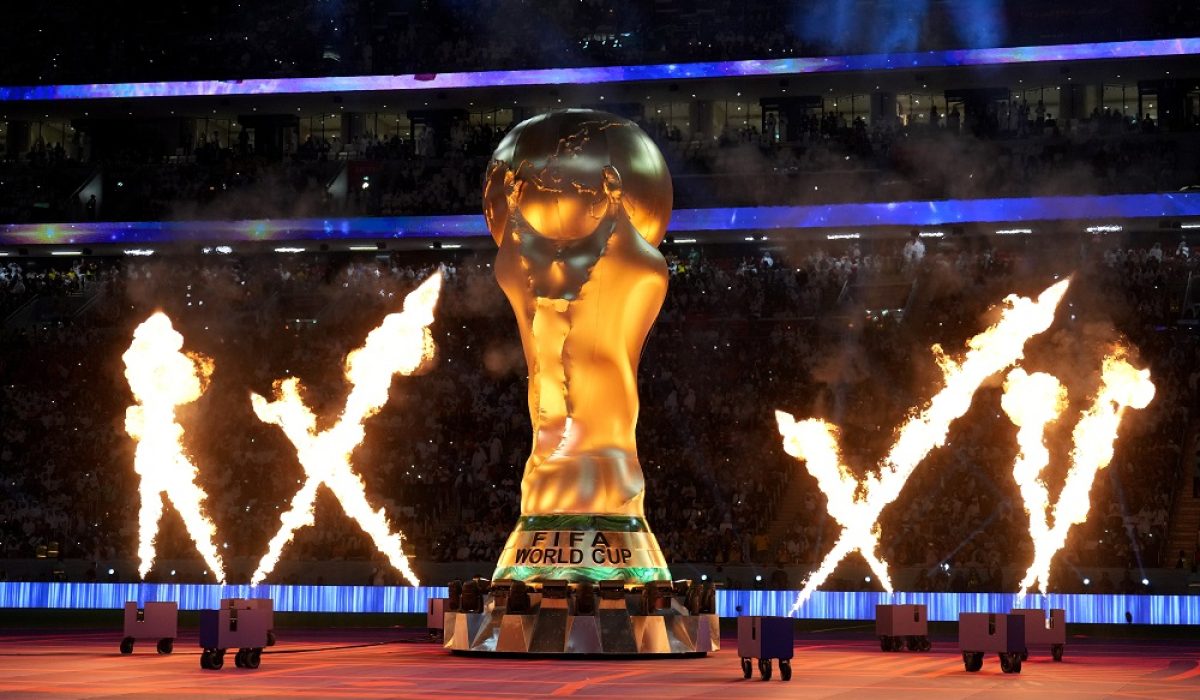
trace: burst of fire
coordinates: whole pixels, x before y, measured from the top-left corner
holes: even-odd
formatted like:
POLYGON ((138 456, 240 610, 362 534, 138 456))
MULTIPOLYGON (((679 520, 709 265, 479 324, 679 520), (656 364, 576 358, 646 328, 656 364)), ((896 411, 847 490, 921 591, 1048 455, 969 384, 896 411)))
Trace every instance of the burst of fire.
POLYGON ((960 363, 948 357, 935 345, 933 349, 943 374, 943 387, 919 413, 912 415, 898 431, 896 439, 881 465, 879 472, 857 480, 841 460, 835 427, 817 418, 797 422, 788 412, 775 412, 786 453, 804 461, 828 499, 828 511, 843 529, 834 547, 807 581, 792 608, 793 615, 845 557, 856 551, 862 555, 887 592, 893 591, 886 563, 877 556, 878 518, 884 507, 895 501, 914 470, 933 448, 943 445, 952 422, 966 413, 979 386, 990 377, 1021 360, 1026 342, 1051 326, 1056 310, 1069 285, 1069 278, 1044 290, 1036 300, 1014 295, 1007 297, 999 322, 967 341, 968 350, 960 363))
POLYGON ((1097 473, 1111 462, 1121 419, 1126 408, 1142 409, 1149 404, 1156 392, 1148 369, 1139 370, 1127 362, 1124 349, 1118 348, 1104 359, 1099 391, 1091 407, 1084 411, 1072 434, 1073 446, 1070 467, 1057 501, 1051 507, 1047 486, 1039 475, 1051 459, 1044 442, 1045 428, 1065 409, 1065 391, 1056 378, 1043 373, 1027 374, 1019 369, 1013 371, 1006 382, 1002 406, 1018 429, 1019 452, 1014 465, 1014 478, 1018 483, 1029 519, 1029 529, 1035 551, 1033 561, 1020 585, 1019 597, 1024 597, 1034 585, 1043 593, 1048 591, 1051 562, 1066 541, 1070 528, 1085 521, 1090 509, 1090 492, 1097 473))
POLYGON ((139 477, 139 575, 144 578, 152 567, 155 557, 155 538, 164 509, 164 497, 171 501, 204 560, 219 582, 224 582, 224 566, 214 541, 216 528, 201 509, 205 494, 196 483, 197 469, 185 453, 181 441, 184 431, 174 415, 177 407, 193 402, 203 394, 213 369, 212 361, 202 356, 182 352, 183 338, 173 327, 169 318, 161 312, 156 312, 135 330, 132 343, 123 356, 126 380, 137 403, 126 410, 125 430, 136 442, 134 468, 139 477))
POLYGON ((433 274, 405 299, 403 312, 387 315, 381 325, 369 333, 363 346, 347 355, 344 374, 352 388, 336 424, 318 432, 314 413, 303 403, 300 381, 293 377, 276 383, 274 401, 252 393, 251 400, 256 415, 265 422, 279 426, 293 444, 307 478, 281 519, 281 525, 252 577, 252 583, 260 583, 275 568, 283 549, 298 528, 314 524, 317 489, 324 483, 339 501, 345 512, 361 526, 382 553, 413 584, 419 583, 402 548, 403 534, 393 533, 382 509, 373 509, 367 501, 363 479, 351 469, 351 454, 364 438, 364 421, 378 412, 386 404, 393 374, 411 375, 423 367, 434 355, 435 347, 430 329, 441 287, 441 272, 433 274))

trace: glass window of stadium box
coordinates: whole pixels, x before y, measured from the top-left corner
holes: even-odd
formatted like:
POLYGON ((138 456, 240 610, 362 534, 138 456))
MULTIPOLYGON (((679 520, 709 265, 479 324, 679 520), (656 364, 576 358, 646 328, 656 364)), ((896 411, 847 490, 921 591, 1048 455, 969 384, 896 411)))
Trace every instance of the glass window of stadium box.
POLYGON ((834 96, 826 102, 826 108, 836 114, 840 114, 844 121, 846 126, 852 125, 857 118, 869 123, 870 119, 870 94, 844 94, 834 96))
MULTIPOLYGON (((927 93, 908 93, 896 95, 896 112, 901 124, 907 126, 927 126, 931 123, 930 110, 932 106, 938 116, 938 126, 945 126, 947 114, 949 110, 944 97, 936 94, 925 92, 927 93)), ((869 110, 865 117, 869 117, 869 110)))
POLYGON ((300 122, 300 143, 306 143, 310 137, 315 144, 328 144, 329 148, 328 157, 333 158, 342 151, 340 144, 342 125, 342 119, 340 113, 315 113, 304 115, 300 122))
POLYGON ((1109 110, 1130 118, 1136 115, 1137 92, 1136 87, 1123 84, 1104 84, 1102 88, 1102 101, 1101 110, 1109 110))

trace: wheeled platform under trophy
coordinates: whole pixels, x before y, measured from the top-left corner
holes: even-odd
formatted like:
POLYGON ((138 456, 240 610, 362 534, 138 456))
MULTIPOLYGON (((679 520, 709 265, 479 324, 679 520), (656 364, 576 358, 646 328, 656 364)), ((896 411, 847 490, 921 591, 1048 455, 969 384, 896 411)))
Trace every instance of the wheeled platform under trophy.
POLYGON ((555 581, 532 583, 475 579, 464 583, 452 582, 444 613, 444 647, 456 653, 564 656, 700 656, 719 650, 720 642, 715 590, 711 583, 703 585, 689 581, 631 584, 618 580, 598 583, 555 581))

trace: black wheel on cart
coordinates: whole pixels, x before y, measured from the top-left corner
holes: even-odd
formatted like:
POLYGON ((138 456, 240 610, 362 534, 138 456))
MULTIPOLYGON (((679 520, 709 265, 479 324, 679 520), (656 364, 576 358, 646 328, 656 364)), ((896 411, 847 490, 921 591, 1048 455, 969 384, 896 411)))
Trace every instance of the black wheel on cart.
POLYGON ((1028 648, 1024 648, 1020 654, 1021 661, 1025 661, 1028 659, 1029 653, 1028 648))
POLYGON ((119 647, 121 654, 127 655, 133 653, 135 639, 132 637, 126 637, 121 640, 119 647))
POLYGON ((931 650, 931 643, 927 636, 921 636, 920 639, 920 651, 927 652, 931 650))
POLYGON ((791 680, 792 674, 790 660, 786 659, 781 659, 779 663, 780 671, 780 679, 785 682, 791 680))
POLYGON ((247 649, 239 649, 235 655, 235 665, 237 668, 241 668, 245 667, 246 663, 246 657, 247 649))
POLYGON ((277 642, 277 636, 273 630, 268 630, 267 634, 266 646, 274 646, 277 642))
POLYGON ((983 661, 983 652, 962 652, 965 670, 973 673, 981 670, 983 661))
POLYGON ((262 649, 257 648, 247 650, 244 662, 244 667, 250 669, 255 669, 259 668, 261 661, 261 657, 262 649))
POLYGON ((905 637, 900 636, 892 637, 892 651, 898 652, 902 651, 905 647, 905 637))
POLYGON ((1063 658, 1065 647, 1063 644, 1055 644, 1051 646, 1051 653, 1052 657, 1055 662, 1061 662, 1063 658))
POLYGON ((772 663, 770 659, 760 659, 758 664, 760 675, 762 681, 769 681, 772 674, 772 663))
POLYGON ((1020 673, 1022 664, 1021 653, 1017 652, 1008 653, 1002 652, 998 654, 1002 672, 1006 674, 1020 673))
POLYGON ((905 644, 908 651, 917 651, 919 647, 919 639, 915 636, 911 635, 904 638, 905 644))
POLYGON ((753 670, 753 666, 750 658, 742 658, 741 663, 743 674, 745 679, 751 678, 753 670))
POLYGON ((204 649, 201 655, 200 664, 202 669, 211 670, 219 670, 223 667, 224 657, 224 650, 212 649, 204 649))
POLYGON ((173 639, 169 638, 164 638, 157 641, 157 652, 162 655, 167 655, 172 653, 173 649, 173 639))
POLYGON ((887 652, 891 652, 891 638, 887 636, 880 636, 880 646, 882 651, 887 652))

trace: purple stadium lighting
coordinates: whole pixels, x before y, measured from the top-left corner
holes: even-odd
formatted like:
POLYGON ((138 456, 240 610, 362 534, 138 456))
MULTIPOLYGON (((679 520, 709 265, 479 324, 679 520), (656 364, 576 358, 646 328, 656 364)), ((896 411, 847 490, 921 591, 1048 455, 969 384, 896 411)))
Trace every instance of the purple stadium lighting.
MULTIPOLYGON (((845 230, 874 227, 928 227, 961 224, 1011 224, 1040 221, 1103 221, 1148 218, 1200 218, 1200 193, 1165 193, 1157 194, 1102 195, 814 205, 688 209, 674 211, 668 231, 673 235, 711 232, 824 229, 845 230)), ((0 224, 0 246, 180 243, 234 243, 314 241, 348 241, 370 239, 454 239, 489 236, 482 215, 445 215, 435 216, 365 217, 339 219, 292 219, 229 221, 99 222, 53 224, 0 224)), ((1094 226, 1102 234, 1115 225, 1094 226)), ((840 237, 860 237, 865 234, 833 234, 840 237)), ((1027 230, 1006 228, 1005 233, 1018 233, 1027 230)))
POLYGON ((12 102, 128 98, 256 95, 391 91, 577 84, 596 84, 647 81, 932 68, 1200 55, 1200 38, 1170 39, 900 53, 672 64, 392 75, 64 85, 0 87, 0 102, 12 102))

